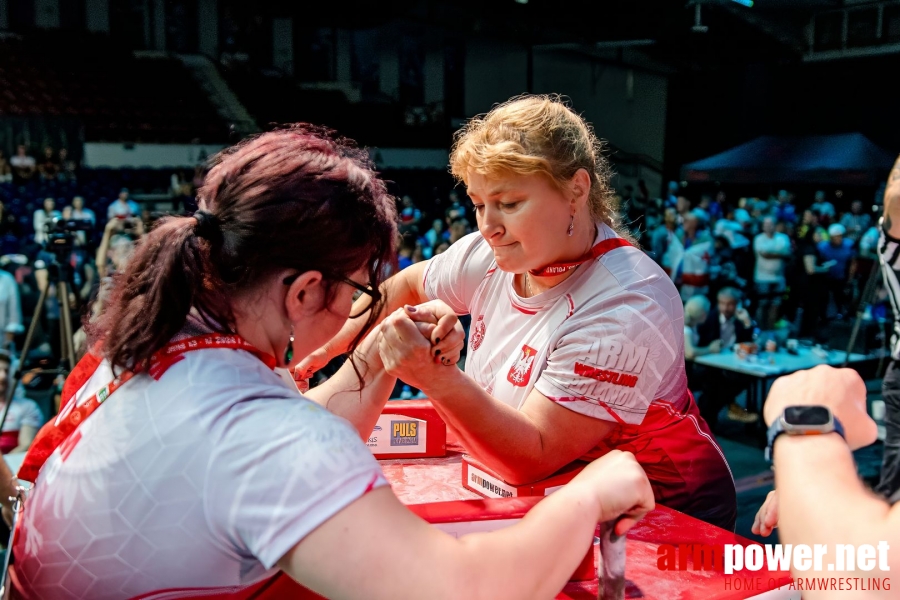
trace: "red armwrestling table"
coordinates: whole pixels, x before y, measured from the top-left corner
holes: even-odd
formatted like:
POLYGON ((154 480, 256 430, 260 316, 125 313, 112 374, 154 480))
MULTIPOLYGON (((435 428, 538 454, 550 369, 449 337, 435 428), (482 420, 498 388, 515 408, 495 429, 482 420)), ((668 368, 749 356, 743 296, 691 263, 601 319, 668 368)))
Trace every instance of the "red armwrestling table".
MULTIPOLYGON (((728 576, 718 570, 693 570, 690 560, 685 571, 663 571, 658 568, 658 549, 662 544, 681 545, 693 544, 718 545, 731 544, 750 545, 751 541, 668 508, 659 506, 627 533, 625 597, 659 600, 800 600, 800 591, 773 588, 772 580, 784 587, 789 581, 789 573, 764 570, 728 576)), ((399 499, 422 518, 453 535, 492 530, 515 523, 541 497, 486 499, 463 487, 461 481, 462 454, 449 451, 447 457, 381 460, 385 475, 399 499)), ((281 572, 276 578, 231 595, 217 595, 216 599, 241 600, 306 600, 320 597, 302 588, 281 572)), ((597 600, 599 583, 595 575, 588 581, 572 581, 556 596, 556 600, 597 600)), ((595 540, 592 570, 595 574, 599 552, 595 540)))
MULTIPOLYGON (((693 570, 690 560, 685 571, 663 571, 658 568, 658 547, 666 543, 675 546, 693 544, 720 546, 727 544, 750 545, 752 541, 665 507, 659 506, 627 533, 626 598, 670 600, 735 600, 753 598, 768 600, 799 599, 799 592, 792 590, 770 590, 770 578, 785 586, 791 577, 788 572, 771 572, 765 569, 728 576, 716 570, 693 570)), ((446 530, 441 522, 454 513, 468 525, 461 533, 490 530, 497 527, 480 528, 472 525, 483 518, 500 519, 507 525, 520 517, 537 498, 486 499, 461 486, 461 454, 449 452, 447 457, 441 458, 381 461, 384 472, 398 498, 426 520, 446 530)), ((571 581, 558 596, 557 600, 596 600, 598 596, 598 580, 571 581)))
MULTIPOLYGON (((696 570, 692 560, 679 557, 677 570, 660 570, 658 549, 663 545, 671 545, 680 554, 691 554, 691 545, 722 549, 727 544, 746 546, 756 543, 666 507, 659 506, 626 534, 625 597, 666 600, 741 600, 749 598, 760 600, 800 600, 800 591, 776 588, 790 583, 790 574, 785 571, 772 572, 765 569, 728 575, 717 569, 696 570)), ((397 497, 416 514, 451 535, 460 536, 468 533, 490 531, 512 525, 544 496, 484 498, 463 486, 463 455, 450 449, 460 449, 438 418, 428 403, 412 401, 404 404, 390 403, 384 427, 396 425, 390 419, 431 419, 430 424, 420 420, 420 431, 408 430, 421 445, 403 449, 436 458, 394 458, 380 461, 384 473, 397 497), (424 435, 429 428, 433 428, 431 436, 424 435)), ((304 600, 321 598, 299 585, 282 572, 273 578, 231 593, 206 592, 200 595, 219 600, 304 600)), ((599 546, 597 539, 566 587, 556 596, 556 600, 586 600, 598 598, 598 580, 599 546)), ((15 569, 10 569, 10 574, 16 589, 15 569)))

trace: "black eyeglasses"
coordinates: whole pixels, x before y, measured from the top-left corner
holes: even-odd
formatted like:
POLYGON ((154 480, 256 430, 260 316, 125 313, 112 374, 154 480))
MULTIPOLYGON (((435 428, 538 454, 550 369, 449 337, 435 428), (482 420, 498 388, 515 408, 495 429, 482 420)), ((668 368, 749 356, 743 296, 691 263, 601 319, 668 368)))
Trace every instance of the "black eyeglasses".
MULTIPOLYGON (((367 312, 383 298, 380 289, 371 285, 363 285, 345 276, 332 276, 333 280, 349 285, 359 291, 354 297, 354 303, 363 294, 369 296, 369 302, 356 314, 352 314, 347 318, 354 319, 359 317, 367 312)), ((291 285, 302 273, 298 273, 287 277, 283 281, 283 285, 291 285)))

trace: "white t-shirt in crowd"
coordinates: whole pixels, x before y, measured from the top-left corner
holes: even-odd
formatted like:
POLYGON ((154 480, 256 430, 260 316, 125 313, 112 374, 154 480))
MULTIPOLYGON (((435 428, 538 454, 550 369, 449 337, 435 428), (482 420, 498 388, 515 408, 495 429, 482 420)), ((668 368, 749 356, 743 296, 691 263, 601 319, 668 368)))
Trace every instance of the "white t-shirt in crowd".
POLYGON ((785 263, 790 251, 790 240, 786 234, 775 232, 771 238, 762 232, 754 238, 754 251, 756 255, 755 281, 761 283, 784 283, 785 263), (760 253, 779 254, 785 258, 763 258, 760 253))
POLYGON ((31 156, 21 156, 17 154, 9 158, 10 165, 17 168, 26 168, 28 167, 33 168, 37 165, 35 159, 31 156))
MULTIPOLYGON (((44 424, 43 414, 36 402, 24 396, 24 391, 20 385, 16 388, 15 396, 10 407, 7 417, 2 426, 2 432, 15 432, 20 430, 22 426, 29 426, 38 429, 44 424)), ((4 409, 4 404, 0 404, 0 411, 4 409)))
POLYGON ((46 230, 47 224, 51 222, 55 219, 61 219, 61 212, 56 210, 51 211, 49 214, 42 208, 34 211, 33 218, 34 240, 39 243, 45 243, 49 238, 46 230))
MULTIPOLYGON (((657 399, 680 401, 686 390, 683 350, 683 309, 679 294, 671 280, 653 260, 635 247, 620 247, 580 266, 572 276, 548 291, 527 299, 516 294, 513 274, 498 269, 491 249, 479 232, 468 235, 429 262, 425 276, 425 290, 430 299, 440 298, 459 314, 470 314, 472 319, 465 371, 490 394, 514 408, 520 409, 533 388, 551 400, 567 408, 592 417, 618 423, 641 424, 649 406, 657 399)), ((605 225, 599 227, 596 243, 618 236, 605 225)))
POLYGON ((684 338, 690 341, 692 346, 695 348, 699 347, 699 333, 696 327, 691 327, 684 325, 684 338))
POLYGON ((18 284, 14 276, 4 270, 0 270, 0 333, 8 332, 17 333, 24 331, 20 296, 18 284))
MULTIPOLYGON (((48 600, 79 597, 97 600, 131 598, 191 597, 247 586, 276 574, 274 564, 305 536, 369 490, 386 484, 380 468, 351 424, 306 399, 252 354, 241 350, 207 349, 189 352, 157 381, 147 375, 136 376, 109 397, 51 456, 42 469, 26 507, 15 547, 18 574, 34 597, 48 600)), ((83 401, 112 380, 109 366, 105 361, 75 397, 83 401)))

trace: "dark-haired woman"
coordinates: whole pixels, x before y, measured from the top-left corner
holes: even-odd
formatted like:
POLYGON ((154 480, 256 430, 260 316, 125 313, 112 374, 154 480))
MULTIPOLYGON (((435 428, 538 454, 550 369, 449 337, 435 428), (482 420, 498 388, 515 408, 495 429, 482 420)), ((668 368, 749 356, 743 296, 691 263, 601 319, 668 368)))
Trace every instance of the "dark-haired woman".
MULTIPOLYGON (((735 526, 736 496, 730 469, 687 388, 684 359, 683 309, 677 290, 665 273, 618 232, 608 164, 589 125, 563 102, 548 96, 523 96, 500 105, 472 121, 459 133, 450 160, 453 175, 464 184, 475 208, 479 232, 465 236, 440 255, 401 272, 384 283, 389 310, 431 301, 437 315, 470 314, 472 321, 465 371, 435 368, 430 361, 437 350, 411 334, 416 326, 401 313, 389 315, 378 333, 381 353, 389 373, 422 390, 459 434, 464 447, 511 484, 542 480, 574 460, 595 458, 615 449, 633 452, 648 474, 658 502, 729 530, 735 526)), ((315 353, 297 370, 302 378, 342 350, 360 328, 351 321, 337 338, 315 353)))
MULTIPOLYGON (((64 397, 69 399, 56 422, 41 431, 19 475, 36 483, 22 518, 15 546, 17 576, 27 598, 172 598, 238 590, 271 577, 280 570, 328 598, 459 597, 550 598, 562 587, 591 543, 596 522, 626 515, 620 533, 654 505, 648 480, 631 455, 619 452, 594 463, 569 485, 540 504, 520 523, 503 531, 455 539, 432 528, 406 510, 394 496, 359 433, 369 434, 373 424, 349 423, 334 414, 388 393, 395 380, 381 371, 377 349, 371 341, 354 350, 363 387, 312 402, 274 370, 291 366, 333 337, 351 315, 354 294, 361 292, 375 302, 383 264, 394 261, 393 241, 397 235, 394 203, 360 151, 313 128, 296 127, 263 134, 217 155, 199 196, 205 208, 192 217, 169 218, 141 240, 98 324, 96 353, 82 360, 67 381, 64 397)), ((461 343, 458 326, 444 318, 444 348, 461 343)), ((423 307, 415 333, 424 339, 435 330, 423 307)), ((355 376, 349 366, 334 379, 355 376)))

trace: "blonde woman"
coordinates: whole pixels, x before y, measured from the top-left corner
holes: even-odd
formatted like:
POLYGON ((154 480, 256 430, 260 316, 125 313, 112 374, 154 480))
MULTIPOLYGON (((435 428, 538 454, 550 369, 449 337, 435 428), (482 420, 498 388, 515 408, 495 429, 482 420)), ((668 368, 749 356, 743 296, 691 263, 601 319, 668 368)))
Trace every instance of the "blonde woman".
MULTIPOLYGON (((384 369, 427 394, 469 451, 512 484, 541 480, 574 460, 595 458, 615 449, 632 451, 647 473, 658 502, 727 529, 733 529, 737 509, 733 479, 724 458, 687 388, 684 362, 683 311, 678 292, 666 273, 618 231, 608 163, 601 153, 601 143, 584 120, 556 97, 521 95, 470 121, 457 135, 450 159, 453 174, 466 188, 475 208, 478 229, 436 257, 402 271, 382 284, 386 318, 372 334, 377 336, 384 369), (449 331, 452 315, 471 314, 472 321, 465 372, 440 365, 441 358, 457 349, 441 347, 440 338, 449 331), (438 324, 430 342, 418 334, 409 310, 433 313, 438 324)), ((343 351, 362 327, 349 321, 338 336, 298 366, 296 377, 306 377, 343 351)), ((353 421, 368 417, 386 401, 373 399, 340 414, 353 421)), ((323 397, 338 392, 346 377, 324 383, 323 397)))

